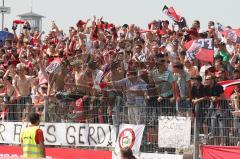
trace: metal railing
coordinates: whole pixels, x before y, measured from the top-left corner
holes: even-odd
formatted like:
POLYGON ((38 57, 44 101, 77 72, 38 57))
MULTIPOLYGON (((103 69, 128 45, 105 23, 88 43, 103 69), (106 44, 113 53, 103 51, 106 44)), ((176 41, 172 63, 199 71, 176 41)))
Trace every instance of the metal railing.
POLYGON ((145 124, 145 131, 143 137, 141 148, 141 152, 155 152, 182 153, 187 151, 194 152, 195 159, 199 154, 199 148, 202 144, 215 145, 239 145, 240 137, 240 117, 233 116, 232 112, 233 110, 230 102, 225 100, 221 101, 213 102, 206 100, 207 101, 202 101, 194 105, 189 101, 185 100, 181 100, 177 102, 169 99, 163 99, 159 102, 155 97, 145 100, 142 104, 136 105, 130 105, 125 102, 125 98, 118 96, 114 98, 99 98, 85 97, 77 99, 68 98, 44 97, 41 102, 33 104, 31 97, 21 97, 20 99, 11 101, 3 101, 1 105, 2 111, 4 115, 1 115, 2 120, 7 121, 25 121, 28 114, 32 112, 38 112, 42 114, 42 121, 49 122, 66 122, 89 123, 107 123, 118 127, 120 123, 141 124, 145 124), (158 121, 160 116, 181 116, 190 117, 192 122, 191 133, 191 144, 192 146, 185 150, 179 150, 175 148, 161 147, 158 146, 158 121))

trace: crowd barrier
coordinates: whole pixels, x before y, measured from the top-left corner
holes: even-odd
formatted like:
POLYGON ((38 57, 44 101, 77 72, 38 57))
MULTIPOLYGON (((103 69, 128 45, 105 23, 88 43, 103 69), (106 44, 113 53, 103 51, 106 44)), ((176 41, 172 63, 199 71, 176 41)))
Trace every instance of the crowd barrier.
MULTIPOLYGON (((1 106, 2 110, 2 114, 1 117, 4 122, 20 122, 25 121, 29 112, 38 112, 42 114, 42 121, 49 123, 66 123, 105 124, 112 125, 118 128, 119 124, 123 123, 132 124, 144 124, 145 126, 140 152, 152 153, 154 152, 175 154, 194 153, 195 157, 199 155, 199 148, 202 145, 214 145, 235 146, 240 144, 240 118, 233 115, 234 110, 231 102, 226 100, 213 102, 208 100, 193 104, 189 100, 182 99, 176 102, 169 99, 163 99, 159 101, 155 98, 151 98, 138 105, 130 105, 124 102, 127 100, 119 95, 113 99, 109 99, 85 97, 84 98, 74 99, 67 98, 61 99, 53 97, 44 97, 41 102, 33 104, 31 98, 26 97, 10 102, 2 102, 1 106), (159 134, 162 130, 158 128, 164 124, 171 121, 176 123, 179 119, 183 119, 179 117, 183 117, 189 121, 181 123, 190 123, 189 132, 189 140, 190 144, 182 147, 171 146, 161 147, 159 134)), ((184 143, 185 141, 180 141, 184 143)))

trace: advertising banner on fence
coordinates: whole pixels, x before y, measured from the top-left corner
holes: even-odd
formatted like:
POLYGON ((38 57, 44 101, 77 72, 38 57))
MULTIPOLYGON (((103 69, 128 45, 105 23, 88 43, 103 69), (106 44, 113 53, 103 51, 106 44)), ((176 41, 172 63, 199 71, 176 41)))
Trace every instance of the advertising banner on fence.
MULTIPOLYGON (((115 147, 116 134, 116 130, 114 126, 107 124, 92 124, 70 123, 44 123, 44 125, 40 125, 40 127, 44 132, 45 141, 45 145, 55 145, 72 146, 70 145, 79 146, 84 146, 107 147, 115 147)), ((20 144, 20 136, 21 132, 27 125, 27 123, 17 122, 4 122, 0 124, 0 143, 5 143, 20 144)))
POLYGON ((215 146, 203 145, 202 148, 202 159, 240 159, 240 147, 236 146, 215 146))
POLYGON ((115 149, 115 152, 114 150, 116 157, 114 158, 118 158, 121 156, 116 156, 120 154, 120 149, 126 147, 130 147, 132 150, 134 154, 138 154, 139 152, 140 147, 144 130, 145 126, 146 125, 137 125, 125 124, 121 124, 119 128, 119 132, 115 149))
MULTIPOLYGON (((89 158, 94 159, 112 159, 112 153, 111 151, 95 150, 83 150, 79 149, 61 148, 46 148, 46 158, 49 159, 89 159, 89 158)), ((19 146, 0 146, 0 158, 5 158, 7 159, 12 158, 16 159, 21 157, 21 147, 19 146)))
POLYGON ((190 146, 191 125, 191 122, 190 117, 182 117, 164 116, 160 116, 158 120, 159 125, 158 130, 158 143, 159 147, 163 147, 180 148, 186 148, 190 146))
POLYGON ((151 153, 142 153, 141 152, 140 159, 183 159, 183 155, 169 154, 165 154, 151 153))

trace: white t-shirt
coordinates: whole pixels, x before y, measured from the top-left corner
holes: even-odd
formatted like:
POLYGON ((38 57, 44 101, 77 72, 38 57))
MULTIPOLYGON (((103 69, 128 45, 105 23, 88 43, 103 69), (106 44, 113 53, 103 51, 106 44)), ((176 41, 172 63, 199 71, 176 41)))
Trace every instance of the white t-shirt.
POLYGON ((226 47, 227 51, 231 54, 230 55, 234 54, 235 50, 233 45, 231 45, 227 44, 226 47))

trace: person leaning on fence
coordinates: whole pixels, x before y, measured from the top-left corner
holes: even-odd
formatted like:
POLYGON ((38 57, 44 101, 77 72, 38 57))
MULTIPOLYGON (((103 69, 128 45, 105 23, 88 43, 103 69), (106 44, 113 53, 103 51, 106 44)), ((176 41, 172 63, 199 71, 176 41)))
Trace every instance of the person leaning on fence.
POLYGON ((159 108, 157 108, 157 114, 161 113, 163 115, 174 115, 174 112, 176 112, 176 110, 173 105, 174 105, 173 102, 178 98, 179 90, 177 86, 176 80, 174 78, 173 72, 169 70, 166 66, 167 60, 166 62, 166 58, 164 54, 159 54, 155 56, 156 62, 156 66, 150 69, 149 71, 150 76, 152 77, 154 81, 156 86, 159 89, 157 99, 159 103, 159 108))
POLYGON ((46 156, 45 152, 44 139, 43 131, 39 128, 40 119, 40 115, 36 113, 34 113, 29 115, 29 119, 31 123, 31 125, 24 129, 21 134, 21 139, 22 153, 24 158, 45 158, 46 156))
POLYGON ((239 142, 240 134, 240 109, 239 111, 240 107, 240 84, 238 84, 238 85, 235 89, 233 93, 230 98, 231 100, 231 105, 234 110, 233 114, 234 116, 234 125, 236 133, 236 135, 238 138, 238 140, 237 145, 240 146, 240 140, 239 142))
MULTIPOLYGON (((194 109, 196 113, 199 113, 200 121, 201 126, 203 126, 203 131, 205 136, 204 141, 205 143, 207 138, 208 132, 207 122, 208 108, 208 104, 206 104, 206 100, 210 99, 208 98, 210 97, 206 96, 206 91, 204 85, 202 83, 202 77, 199 75, 198 75, 194 77, 191 77, 191 87, 192 85, 191 91, 191 95, 193 107, 193 111, 194 109), (197 112, 195 107, 198 105, 199 111, 197 112)), ((197 114, 196 114, 194 115, 199 115, 197 114)))
POLYGON ((190 92, 191 94, 190 90, 191 86, 189 73, 184 70, 184 65, 180 63, 177 63, 173 65, 173 70, 179 90, 180 94, 180 100, 175 103, 178 105, 176 105, 178 113, 185 116, 186 115, 190 115, 187 113, 190 113, 190 96, 191 98, 190 92))
POLYGON ((6 106, 8 114, 7 119, 9 121, 16 121, 16 105, 15 94, 15 90, 12 84, 12 77, 8 75, 8 71, 7 71, 4 76, 3 78, 3 82, 5 86, 4 97, 4 103, 6 106))
POLYGON ((17 64, 16 69, 16 74, 13 80, 13 83, 17 96, 18 103, 16 113, 17 111, 17 120, 25 120, 26 117, 28 113, 30 113, 32 109, 31 107, 32 101, 30 96, 31 94, 31 86, 33 77, 29 76, 26 75, 26 66, 25 68, 24 64, 17 64))
POLYGON ((114 85, 112 86, 121 88, 122 91, 126 91, 126 99, 127 97, 126 104, 127 112, 123 112, 126 113, 127 113, 128 121, 131 124, 141 124, 145 122, 145 107, 146 109, 145 95, 144 97, 146 90, 147 92, 147 84, 139 77, 138 76, 137 70, 132 69, 127 72, 127 77, 121 80, 108 83, 108 85, 114 85))
POLYGON ((208 75, 205 78, 205 83, 206 93, 210 98, 211 103, 208 112, 208 116, 211 120, 211 127, 210 136, 215 136, 214 140, 214 144, 218 144, 216 143, 218 142, 216 136, 220 135, 220 141, 223 146, 224 143, 224 136, 228 135, 227 134, 227 130, 228 128, 226 127, 227 121, 226 122, 227 116, 227 108, 225 108, 226 104, 222 101, 225 99, 223 87, 217 83, 216 84, 215 78, 214 76, 208 75))

